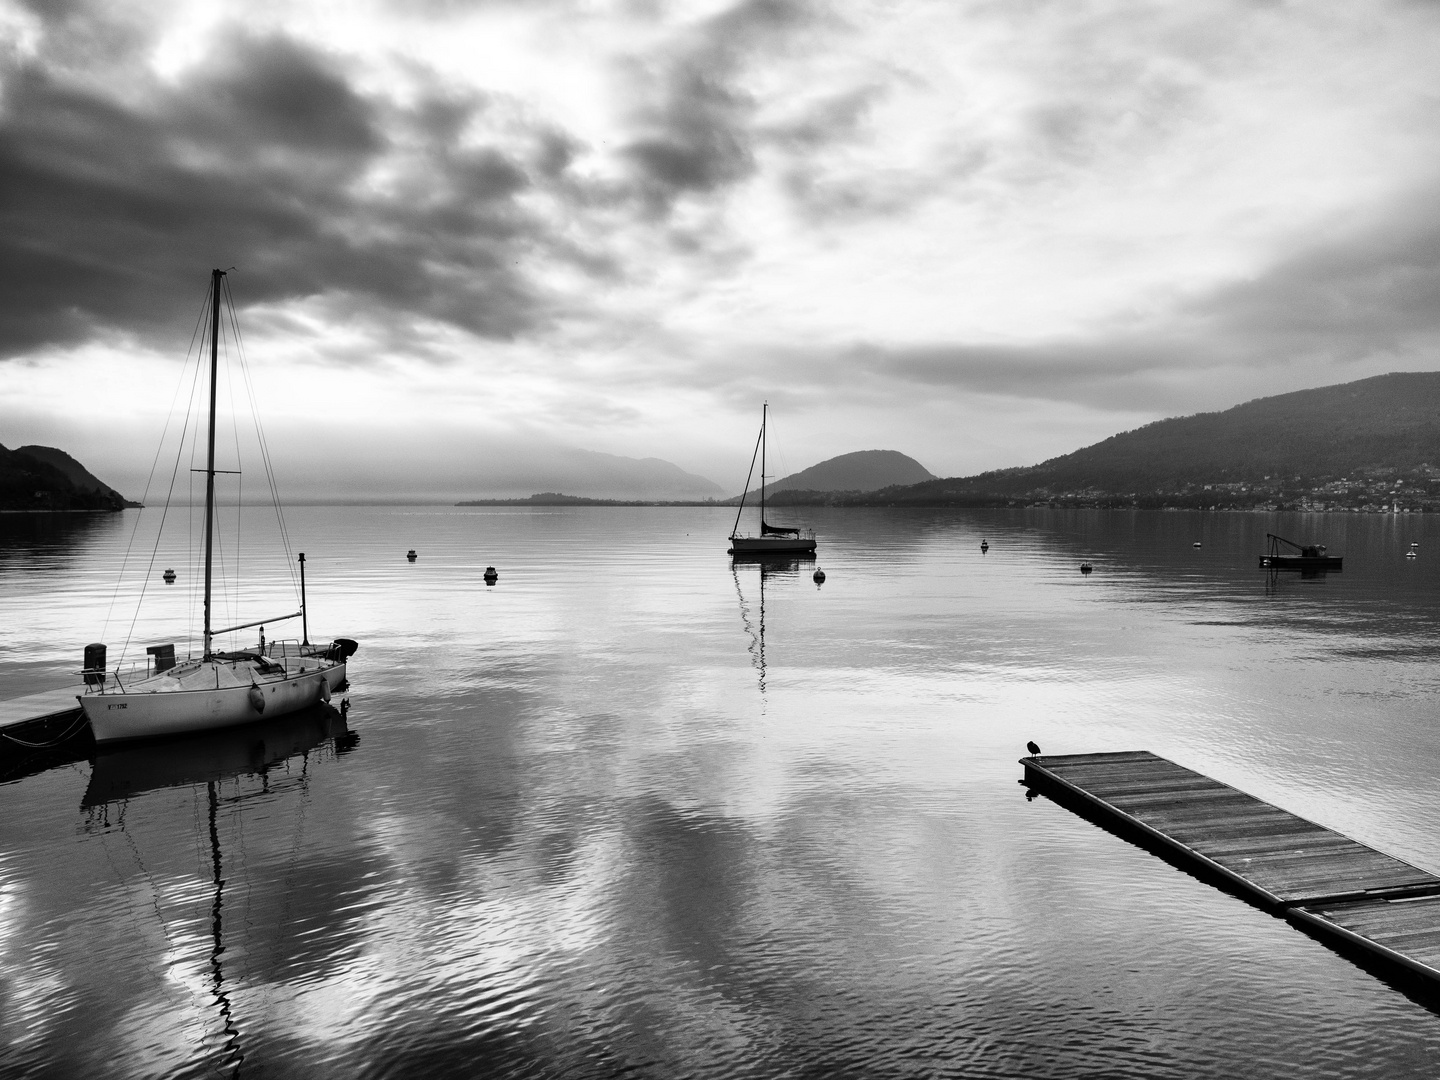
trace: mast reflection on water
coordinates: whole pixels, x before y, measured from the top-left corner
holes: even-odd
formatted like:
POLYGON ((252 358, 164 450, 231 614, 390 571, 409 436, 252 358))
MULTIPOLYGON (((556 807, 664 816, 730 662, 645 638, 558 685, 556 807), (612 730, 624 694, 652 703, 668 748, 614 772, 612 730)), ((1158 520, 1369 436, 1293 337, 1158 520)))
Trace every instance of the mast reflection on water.
MULTIPOLYGON (((223 969, 225 888, 224 859, 220 822, 222 801, 236 818, 251 799, 269 796, 289 786, 307 794, 311 751, 329 744, 337 755, 347 753, 358 744, 358 735, 349 729, 345 713, 326 704, 319 704, 274 720, 158 742, 150 741, 113 750, 99 749, 92 761, 92 773, 80 807, 87 812, 87 829, 127 832, 126 811, 130 800, 145 793, 186 786, 205 788, 211 879, 209 977, 208 993, 220 1021, 223 1037, 218 1068, 232 1076, 238 1075, 245 1058, 233 1002, 223 969), (260 788, 222 798, 221 785, 250 776, 260 779, 260 788), (286 784, 271 784, 271 771, 298 756, 301 763, 297 774, 290 775, 286 784)), ((156 912, 160 911, 159 895, 155 897, 156 912)))
POLYGON ((775 557, 777 556, 752 556, 736 556, 732 558, 731 566, 740 608, 742 623, 752 642, 748 648, 752 664, 758 672, 758 686, 763 701, 766 690, 767 670, 765 652, 765 588, 767 580, 797 579, 804 563, 813 563, 813 557, 797 556, 775 557), (755 566, 758 570, 758 611, 753 622, 740 580, 741 566, 755 566))

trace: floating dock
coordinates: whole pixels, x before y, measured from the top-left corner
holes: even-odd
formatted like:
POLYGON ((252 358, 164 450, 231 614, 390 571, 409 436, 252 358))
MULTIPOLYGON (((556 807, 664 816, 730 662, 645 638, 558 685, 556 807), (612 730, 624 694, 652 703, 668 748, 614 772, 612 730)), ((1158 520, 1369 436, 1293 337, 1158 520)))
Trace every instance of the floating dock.
POLYGON ((80 708, 76 697, 84 690, 83 686, 73 686, 0 701, 0 733, 35 734, 44 732, 59 725, 67 725, 79 718, 80 708))
POLYGON ((1078 799, 1096 819, 1135 830, 1168 849, 1182 862, 1223 876, 1245 895, 1276 913, 1423 975, 1440 987, 1440 877, 1157 755, 1140 751, 1081 755, 1046 755, 1021 759, 1028 785, 1078 799))

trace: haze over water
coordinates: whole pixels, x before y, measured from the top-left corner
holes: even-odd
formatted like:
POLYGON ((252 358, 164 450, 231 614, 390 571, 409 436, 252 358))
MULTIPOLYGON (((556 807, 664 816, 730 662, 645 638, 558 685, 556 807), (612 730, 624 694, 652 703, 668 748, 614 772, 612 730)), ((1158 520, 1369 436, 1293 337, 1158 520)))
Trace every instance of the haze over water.
MULTIPOLYGON (((1435 658, 1440 649, 1440 524, 1432 517, 1022 511, 809 511, 827 580, 817 588, 810 564, 763 571, 724 555, 733 512, 706 508, 298 508, 287 513, 294 549, 306 551, 312 638, 356 637, 347 732, 314 716, 198 742, 127 749, 0 783, 0 1075, 222 1076, 1403 1076, 1432 1074, 1440 1057, 1440 1019, 1431 1008, 1282 921, 1171 866, 1018 785, 1027 738, 1053 753, 1149 749, 1432 870, 1440 869, 1440 745, 1435 658), (1345 573, 1310 579, 1256 569, 1267 528, 1345 556, 1345 573)), ((136 654, 193 623, 191 554, 163 547, 132 632, 133 588, 110 603, 136 514, 45 527, 0 525, 0 665, 6 697, 65 683, 91 640, 136 654)), ((267 512, 254 509, 240 554, 246 584, 216 604, 244 620, 294 611, 287 572, 257 537, 267 512)), ((147 510, 129 564, 149 565, 147 510)))

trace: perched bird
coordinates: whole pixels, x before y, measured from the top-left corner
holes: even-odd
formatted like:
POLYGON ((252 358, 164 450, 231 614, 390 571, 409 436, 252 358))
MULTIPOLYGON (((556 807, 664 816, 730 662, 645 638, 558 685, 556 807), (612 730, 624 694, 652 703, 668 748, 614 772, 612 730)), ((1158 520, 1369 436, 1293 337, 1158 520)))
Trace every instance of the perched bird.
POLYGON ((1027 749, 1032 756, 1039 757, 1041 753, 1040 747, 1033 741, 1029 741, 1026 745, 1027 749))

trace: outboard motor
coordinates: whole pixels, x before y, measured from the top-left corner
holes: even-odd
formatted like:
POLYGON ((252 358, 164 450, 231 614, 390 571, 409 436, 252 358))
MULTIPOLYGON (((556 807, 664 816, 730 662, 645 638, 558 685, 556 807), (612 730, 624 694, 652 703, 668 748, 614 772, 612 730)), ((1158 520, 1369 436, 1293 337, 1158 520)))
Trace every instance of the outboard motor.
POLYGON ((333 662, 343 662, 358 650, 358 643, 351 638, 335 638, 325 652, 325 657, 333 662))
POLYGON ((103 686, 106 679, 107 646, 103 643, 92 643, 84 647, 84 668, 82 672, 85 684, 89 686, 103 686))

